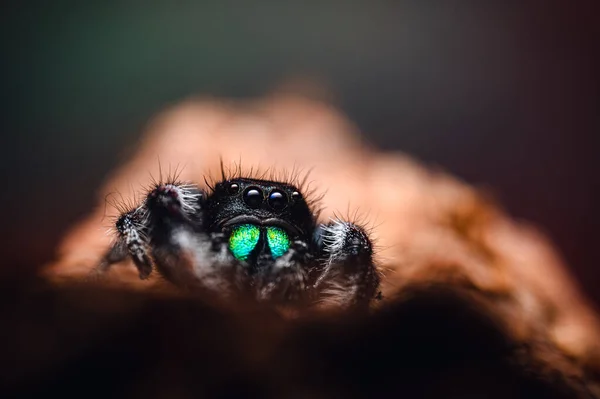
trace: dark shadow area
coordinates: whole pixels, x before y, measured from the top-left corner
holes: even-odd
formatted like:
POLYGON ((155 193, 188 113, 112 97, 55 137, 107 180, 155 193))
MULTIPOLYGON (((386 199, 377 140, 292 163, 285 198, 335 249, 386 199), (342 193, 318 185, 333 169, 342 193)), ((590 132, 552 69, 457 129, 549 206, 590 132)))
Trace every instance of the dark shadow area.
POLYGON ((286 322, 270 308, 238 307, 234 310, 212 304, 201 298, 167 298, 154 295, 88 286, 52 288, 43 285, 3 282, 1 289, 3 306, 0 311, 3 326, 0 335, 3 344, 0 355, 0 385, 6 397, 161 397, 382 397, 465 398, 476 397, 499 398, 561 398, 588 397, 582 387, 558 374, 547 373, 526 361, 526 356, 517 361, 516 353, 527 349, 515 346, 497 326, 461 297, 446 290, 429 289, 415 292, 396 304, 371 316, 347 315, 305 318, 286 322))

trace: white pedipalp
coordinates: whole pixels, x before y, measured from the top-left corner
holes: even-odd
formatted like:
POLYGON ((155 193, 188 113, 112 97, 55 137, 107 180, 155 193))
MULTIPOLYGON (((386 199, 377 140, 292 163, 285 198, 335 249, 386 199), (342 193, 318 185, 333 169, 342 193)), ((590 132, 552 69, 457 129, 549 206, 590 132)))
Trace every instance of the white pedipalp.
POLYGON ((199 208, 199 200, 202 194, 197 188, 196 186, 190 183, 185 183, 180 185, 172 184, 166 184, 164 187, 167 189, 175 191, 179 200, 183 213, 188 217, 198 212, 199 208))
POLYGON ((327 263, 331 262, 331 258, 337 258, 342 251, 345 239, 349 230, 349 224, 338 219, 330 219, 334 223, 330 225, 325 225, 322 227, 324 232, 323 237, 324 251, 328 253, 330 259, 327 263))

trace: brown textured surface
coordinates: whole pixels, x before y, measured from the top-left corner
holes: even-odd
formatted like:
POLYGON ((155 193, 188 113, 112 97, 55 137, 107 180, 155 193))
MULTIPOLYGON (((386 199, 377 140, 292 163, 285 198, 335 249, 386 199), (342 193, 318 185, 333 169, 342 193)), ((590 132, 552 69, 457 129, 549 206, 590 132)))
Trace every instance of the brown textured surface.
MULTIPOLYGON (((116 210, 104 205, 106 196, 128 200, 159 173, 159 159, 164 174, 178 166, 182 179, 201 183, 207 173, 218 177, 220 156, 228 166, 241 159, 243 167, 310 170, 311 187, 324 194, 322 219, 334 214, 357 214, 372 227, 378 249, 377 262, 384 274, 383 291, 386 301, 402 301, 413 289, 443 286, 456 290, 490 318, 496 327, 522 350, 515 354, 541 374, 560 374, 568 380, 585 380, 589 390, 597 389, 592 380, 600 374, 600 329, 598 319, 578 290, 561 259, 546 239, 529 226, 511 220, 476 190, 439 171, 430 170, 404 155, 378 153, 362 144, 350 124, 333 108, 323 103, 283 94, 276 94, 257 101, 238 103, 205 100, 189 101, 166 112, 154 121, 139 148, 108 180, 99 193, 98 207, 66 236, 59 250, 59 260, 45 271, 56 282, 85 276, 110 244, 111 236, 105 233, 116 210)), ((142 283, 131 265, 116 265, 111 273, 114 279, 139 288, 161 285, 159 278, 142 283)))

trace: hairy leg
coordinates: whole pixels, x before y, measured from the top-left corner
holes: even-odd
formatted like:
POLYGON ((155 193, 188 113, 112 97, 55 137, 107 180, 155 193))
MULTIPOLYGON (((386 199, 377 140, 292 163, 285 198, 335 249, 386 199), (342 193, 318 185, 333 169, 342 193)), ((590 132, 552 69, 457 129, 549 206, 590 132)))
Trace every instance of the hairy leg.
POLYGON ((323 263, 323 269, 314 286, 318 298, 321 302, 347 308, 354 307, 367 307, 372 300, 380 295, 378 290, 380 281, 379 275, 373 261, 373 253, 372 244, 363 228, 355 224, 338 220, 320 226, 316 233, 316 241, 321 248, 321 259, 323 263))
POLYGON ((143 206, 122 214, 116 222, 116 228, 118 233, 118 237, 115 243, 103 257, 94 271, 101 274, 109 270, 112 265, 121 261, 130 255, 139 273, 140 279, 144 279, 148 278, 152 271, 152 262, 148 253, 148 244, 146 211, 143 206))
POLYGON ((185 184, 163 184, 155 187, 148 195, 147 204, 151 229, 150 235, 153 256, 157 270, 169 281, 180 288, 188 290, 206 290, 215 292, 222 296, 229 296, 234 293, 242 291, 245 274, 240 265, 229 251, 227 238, 221 233, 205 233, 202 218, 204 193, 194 186, 185 184))

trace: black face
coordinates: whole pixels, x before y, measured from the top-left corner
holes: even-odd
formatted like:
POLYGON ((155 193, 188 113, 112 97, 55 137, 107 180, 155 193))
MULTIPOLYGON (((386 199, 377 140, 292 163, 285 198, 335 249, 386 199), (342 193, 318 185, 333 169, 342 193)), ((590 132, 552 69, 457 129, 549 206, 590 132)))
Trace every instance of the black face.
POLYGON ((213 194, 210 196, 208 205, 210 218, 207 222, 208 228, 213 231, 219 231, 235 225, 248 224, 260 226, 276 226, 286 230, 290 237, 308 240, 312 234, 315 224, 314 217, 306 201, 296 187, 285 183, 263 180, 244 178, 225 180, 215 185, 213 194))

